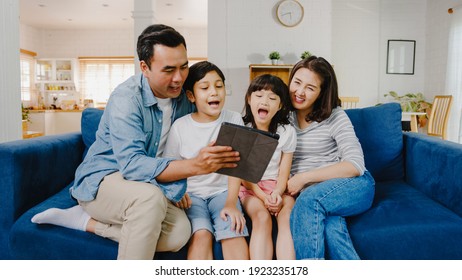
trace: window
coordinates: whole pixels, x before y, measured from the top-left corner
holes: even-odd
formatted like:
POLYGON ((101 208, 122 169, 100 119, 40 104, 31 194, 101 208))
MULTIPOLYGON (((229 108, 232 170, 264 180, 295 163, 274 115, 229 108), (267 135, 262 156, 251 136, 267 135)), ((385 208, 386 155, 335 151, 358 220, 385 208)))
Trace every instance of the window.
POLYGON ((30 102, 32 97, 35 93, 34 71, 35 63, 35 59, 36 53, 29 51, 24 50, 20 49, 20 65, 21 87, 21 100, 24 101, 30 102))
POLYGON ((79 58, 80 64, 80 82, 81 96, 83 99, 92 100, 97 107, 102 106, 104 107, 110 95, 117 86, 134 74, 134 62, 133 57, 121 57, 123 58, 116 57, 112 58, 112 57, 92 57, 88 58, 79 58))

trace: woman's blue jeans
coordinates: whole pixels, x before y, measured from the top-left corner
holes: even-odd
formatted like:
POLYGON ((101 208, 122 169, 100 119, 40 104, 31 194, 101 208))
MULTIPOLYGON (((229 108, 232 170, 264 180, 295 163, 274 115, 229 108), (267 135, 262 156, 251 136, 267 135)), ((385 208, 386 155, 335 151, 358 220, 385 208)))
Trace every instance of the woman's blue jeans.
POLYGON ((349 235, 345 219, 344 217, 359 214, 367 210, 371 206, 374 195, 375 183, 370 173, 367 170, 362 176, 350 178, 341 178, 328 180, 308 187, 303 190, 297 198, 291 214, 290 225, 297 259, 325 259, 326 255, 331 259, 359 259, 349 235))

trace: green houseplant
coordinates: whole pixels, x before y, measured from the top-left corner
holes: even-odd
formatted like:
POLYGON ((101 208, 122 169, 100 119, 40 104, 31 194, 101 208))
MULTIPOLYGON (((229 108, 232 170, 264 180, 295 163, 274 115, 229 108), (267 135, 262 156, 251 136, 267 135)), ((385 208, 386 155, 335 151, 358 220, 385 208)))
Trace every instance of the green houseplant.
POLYGON ((300 58, 303 59, 307 58, 313 55, 308 51, 304 51, 303 53, 302 51, 300 58))
POLYGON ((23 106, 25 105, 21 104, 22 114, 22 129, 24 132, 28 130, 28 124, 30 121, 30 113, 28 109, 23 106))
POLYGON ((430 112, 432 104, 426 101, 422 93, 409 93, 401 95, 393 91, 391 91, 383 96, 390 97, 394 100, 400 103, 403 112, 424 112, 428 114, 426 115, 418 116, 419 126, 424 127, 427 121, 427 116, 430 112))
POLYGON ((25 121, 29 122, 30 121, 29 110, 26 108, 25 108, 23 104, 21 104, 22 110, 22 120, 25 121))
POLYGON ((272 62, 272 64, 277 64, 278 61, 281 57, 279 52, 277 51, 272 51, 271 53, 270 51, 269 58, 272 62))

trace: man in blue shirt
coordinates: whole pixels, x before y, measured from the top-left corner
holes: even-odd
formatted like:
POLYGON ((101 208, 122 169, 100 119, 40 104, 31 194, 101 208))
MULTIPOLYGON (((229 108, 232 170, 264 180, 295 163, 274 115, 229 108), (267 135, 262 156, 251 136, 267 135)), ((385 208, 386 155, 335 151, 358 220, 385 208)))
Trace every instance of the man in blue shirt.
MULTIPOLYGON (((176 206, 186 207, 191 204, 188 196, 184 196, 186 189, 186 177, 210 173, 224 167, 235 167, 239 154, 228 147, 210 145, 202 149, 196 158, 188 160, 175 160, 162 157, 163 148, 171 125, 174 120, 194 110, 193 106, 187 99, 181 88, 189 72, 186 45, 184 37, 172 28, 164 25, 151 25, 138 37, 137 50, 140 62, 141 73, 130 78, 116 88, 110 97, 96 133, 96 140, 89 150, 84 160, 77 170, 74 186, 70 190, 73 197, 78 200, 80 206, 73 207, 91 218, 86 219, 82 229, 119 242, 118 259, 153 259, 155 252, 180 250, 190 238, 190 224, 183 210, 176 206)), ((53 221, 36 221, 40 223, 53 223, 53 221)))

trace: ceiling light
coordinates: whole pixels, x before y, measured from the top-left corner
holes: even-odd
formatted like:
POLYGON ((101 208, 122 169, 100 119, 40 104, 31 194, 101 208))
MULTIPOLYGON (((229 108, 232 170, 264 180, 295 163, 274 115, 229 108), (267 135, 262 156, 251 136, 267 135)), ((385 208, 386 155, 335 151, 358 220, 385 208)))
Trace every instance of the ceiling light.
POLYGON ((109 7, 109 5, 107 4, 102 4, 103 7, 109 7))
POLYGON ((42 8, 46 7, 46 5, 44 4, 38 4, 38 6, 42 8))
POLYGON ((171 3, 167 3, 164 5, 169 6, 173 6, 173 4, 171 3))

